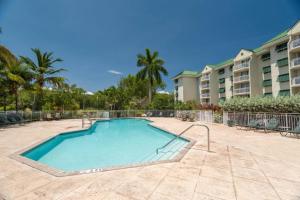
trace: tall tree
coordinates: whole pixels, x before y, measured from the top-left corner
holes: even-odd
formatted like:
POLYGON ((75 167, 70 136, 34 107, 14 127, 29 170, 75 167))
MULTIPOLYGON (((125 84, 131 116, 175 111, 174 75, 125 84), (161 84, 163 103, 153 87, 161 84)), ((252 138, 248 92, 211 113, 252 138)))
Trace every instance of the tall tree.
POLYGON ((59 58, 54 58, 52 52, 46 52, 44 53, 39 50, 41 49, 32 49, 33 53, 34 53, 36 58, 36 62, 27 57, 25 57, 21 56, 22 61, 28 65, 31 69, 33 72, 34 86, 37 94, 37 98, 36 103, 34 110, 37 109, 39 110, 42 109, 43 99, 43 88, 48 84, 52 86, 57 87, 63 83, 65 79, 63 77, 57 76, 56 75, 63 71, 65 71, 65 69, 61 68, 56 69, 53 65, 56 63, 62 62, 63 60, 59 58))
POLYGON ((142 80, 148 80, 148 95, 149 103, 151 103, 153 90, 153 87, 155 83, 160 84, 164 81, 162 81, 161 73, 166 76, 168 75, 168 71, 164 68, 164 60, 163 60, 159 57, 159 53, 155 50, 152 55, 150 49, 147 48, 146 51, 145 49, 146 53, 145 55, 139 54, 137 56, 137 66, 143 68, 137 73, 137 77, 142 80))
POLYGON ((4 110, 6 110, 6 104, 7 90, 15 96, 15 107, 18 112, 18 93, 19 89, 23 86, 24 87, 29 86, 31 79, 32 75, 28 67, 24 66, 20 60, 16 57, 5 47, 0 45, 0 75, 2 80, 1 81, 3 85, 1 87, 4 97, 3 95, 4 101, 4 110))

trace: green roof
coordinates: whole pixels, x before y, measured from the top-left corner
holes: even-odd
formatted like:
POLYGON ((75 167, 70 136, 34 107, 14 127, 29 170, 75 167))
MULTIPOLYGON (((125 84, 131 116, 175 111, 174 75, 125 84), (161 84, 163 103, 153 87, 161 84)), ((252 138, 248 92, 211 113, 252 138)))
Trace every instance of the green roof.
POLYGON ((271 39, 264 43, 265 44, 267 44, 273 42, 282 38, 288 35, 288 31, 291 29, 289 27, 288 29, 281 33, 277 35, 271 39))
POLYGON ((233 64, 233 58, 232 58, 230 59, 229 59, 225 61, 221 62, 217 64, 212 64, 214 65, 210 64, 212 65, 206 65, 212 68, 217 68, 223 66, 230 65, 228 64, 233 64))
POLYGON ((174 76, 173 79, 174 79, 180 76, 188 76, 197 77, 195 76, 199 75, 199 73, 195 71, 190 71, 184 70, 186 71, 183 71, 174 76))

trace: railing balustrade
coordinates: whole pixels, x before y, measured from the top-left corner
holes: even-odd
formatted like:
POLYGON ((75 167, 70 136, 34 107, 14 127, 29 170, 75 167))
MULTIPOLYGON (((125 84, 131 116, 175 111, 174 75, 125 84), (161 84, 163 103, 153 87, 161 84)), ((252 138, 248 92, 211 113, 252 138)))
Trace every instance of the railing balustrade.
POLYGON ((233 67, 233 71, 234 71, 245 68, 249 68, 250 65, 249 62, 242 62, 244 63, 235 64, 233 67))
POLYGON ((248 87, 244 87, 246 88, 240 88, 234 89, 234 94, 242 94, 249 93, 250 92, 250 88, 248 87))
POLYGON ((300 38, 296 38, 298 39, 293 40, 290 45, 290 49, 294 49, 300 47, 300 38))
POLYGON ((237 82, 249 80, 249 75, 244 75, 242 76, 234 77, 234 82, 237 82))
POLYGON ((293 86, 300 85, 300 76, 292 78, 292 84, 293 86))
POLYGON ((291 68, 295 67, 300 65, 300 57, 296 57, 298 58, 294 58, 291 63, 291 68))

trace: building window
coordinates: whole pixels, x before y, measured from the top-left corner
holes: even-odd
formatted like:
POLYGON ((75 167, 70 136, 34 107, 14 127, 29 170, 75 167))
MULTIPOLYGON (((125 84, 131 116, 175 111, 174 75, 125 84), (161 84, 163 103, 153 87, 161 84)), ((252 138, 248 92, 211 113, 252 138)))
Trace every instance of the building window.
POLYGON ((264 93, 264 97, 272 97, 272 95, 273 97, 272 92, 268 93, 264 93))
POLYGON ((278 53, 283 51, 287 50, 287 42, 277 45, 275 49, 278 53))
POLYGON ((278 81, 281 82, 285 82, 289 81, 289 74, 283 74, 278 76, 278 81))
POLYGON ((225 83, 225 78, 221 78, 223 79, 219 79, 219 83, 221 84, 225 83))
POLYGON ((272 80, 270 79, 268 80, 264 80, 263 83, 264 88, 265 87, 272 86, 272 80))
POLYGON ((176 85, 178 83, 178 79, 176 79, 174 81, 176 85))
POLYGON ((271 72, 271 66, 265 66, 267 67, 263 67, 263 73, 266 74, 271 72))
POLYGON ((219 102, 224 102, 226 99, 226 97, 221 97, 220 99, 219 97, 219 102))
POLYGON ((283 67, 288 66, 288 58, 282 58, 284 59, 277 60, 277 63, 278 67, 283 67))
POLYGON ((270 53, 266 53, 261 56, 261 60, 264 61, 270 60, 270 53))
POLYGON ((225 93, 225 88, 219 88, 219 93, 225 93))
POLYGON ((280 90, 278 95, 281 96, 290 96, 290 90, 280 90))
POLYGON ((232 71, 233 70, 233 66, 235 65, 230 65, 229 70, 232 71))
POLYGON ((219 75, 221 75, 225 73, 225 69, 221 69, 218 71, 219 75))

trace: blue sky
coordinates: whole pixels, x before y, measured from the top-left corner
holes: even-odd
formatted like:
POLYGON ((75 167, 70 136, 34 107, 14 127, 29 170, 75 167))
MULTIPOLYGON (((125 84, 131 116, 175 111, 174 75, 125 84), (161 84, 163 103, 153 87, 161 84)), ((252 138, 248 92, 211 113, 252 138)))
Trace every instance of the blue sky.
POLYGON ((0 22, 3 32, 0 36, 0 42, 9 48, 17 55, 33 56, 29 48, 39 48, 45 51, 53 51, 55 56, 60 57, 65 61, 60 65, 68 70, 65 74, 70 83, 74 83, 90 91, 94 91, 108 87, 117 83, 120 77, 138 71, 136 64, 136 54, 144 52, 145 48, 159 51, 160 55, 166 62, 165 66, 169 72, 169 77, 164 78, 167 84, 167 90, 172 90, 173 86, 170 77, 185 69, 200 71, 205 64, 211 64, 220 62, 236 55, 241 48, 255 48, 278 33, 284 30, 300 19, 300 1, 296 0, 190 0, 87 0, 84 1, 60 0, 42 1, 38 0, 0 0, 0 22))

